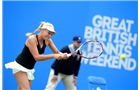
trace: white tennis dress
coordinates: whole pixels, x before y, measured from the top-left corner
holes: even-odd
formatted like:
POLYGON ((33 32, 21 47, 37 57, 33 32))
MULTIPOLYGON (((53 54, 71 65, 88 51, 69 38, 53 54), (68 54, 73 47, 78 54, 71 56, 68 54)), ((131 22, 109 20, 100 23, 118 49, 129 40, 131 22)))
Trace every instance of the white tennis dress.
POLYGON ((26 72, 29 80, 34 80, 34 75, 35 69, 28 69, 22 66, 15 61, 14 62, 10 62, 6 64, 5 65, 6 68, 8 69, 8 68, 12 69, 13 73, 14 74, 20 71, 26 72))

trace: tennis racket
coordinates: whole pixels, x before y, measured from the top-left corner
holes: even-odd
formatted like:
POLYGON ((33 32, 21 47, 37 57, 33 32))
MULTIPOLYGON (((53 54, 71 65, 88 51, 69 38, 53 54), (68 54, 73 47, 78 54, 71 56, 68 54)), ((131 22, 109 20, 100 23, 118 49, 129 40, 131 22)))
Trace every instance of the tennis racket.
POLYGON ((87 41, 80 46, 76 51, 66 55, 69 57, 72 56, 76 56, 74 55, 82 57, 83 58, 89 59, 93 59, 98 57, 101 56, 102 52, 103 54, 103 45, 101 44, 102 43, 96 40, 91 40, 87 41), (80 54, 77 54, 78 51, 80 51, 80 54))

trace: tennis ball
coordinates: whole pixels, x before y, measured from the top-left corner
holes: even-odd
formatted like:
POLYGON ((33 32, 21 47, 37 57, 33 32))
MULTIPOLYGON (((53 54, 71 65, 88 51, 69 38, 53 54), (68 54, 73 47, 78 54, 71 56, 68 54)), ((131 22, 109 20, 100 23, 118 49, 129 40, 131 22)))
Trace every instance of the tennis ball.
POLYGON ((126 57, 126 55, 125 54, 121 54, 120 57, 120 58, 124 60, 126 57))

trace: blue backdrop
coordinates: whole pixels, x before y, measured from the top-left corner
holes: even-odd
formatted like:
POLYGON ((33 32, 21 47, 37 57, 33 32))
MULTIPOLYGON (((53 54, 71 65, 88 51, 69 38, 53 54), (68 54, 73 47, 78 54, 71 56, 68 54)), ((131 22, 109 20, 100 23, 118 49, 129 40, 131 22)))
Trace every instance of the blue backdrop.
MULTIPOLYGON (((52 23, 55 27, 57 34, 52 37, 52 38, 58 49, 60 49, 64 46, 68 44, 72 43, 72 39, 74 35, 78 35, 82 36, 84 41, 91 39, 100 40, 103 44, 105 50, 101 57, 97 58, 98 59, 90 60, 82 59, 81 66, 77 83, 77 90, 88 90, 88 79, 87 81, 88 76, 97 76, 105 78, 107 85, 108 90, 138 90, 138 1, 120 1, 122 2, 116 1, 85 1, 81 2, 73 1, 65 1, 61 2, 53 1, 23 1, 17 2, 19 1, 3 1, 3 44, 3 90, 17 90, 17 82, 12 74, 12 70, 4 68, 4 64, 13 61, 16 57, 21 51, 24 45, 27 38, 25 35, 26 32, 32 32, 37 28, 41 21, 47 21, 52 23), (123 53, 128 57, 124 60, 119 59, 119 55, 123 53)), ((53 63, 54 59, 49 60, 37 62, 35 66, 36 71, 35 74, 35 79, 32 84, 31 90, 43 90, 45 87, 47 82, 51 64, 53 63)), ((64 86, 62 82, 58 85, 56 90, 65 90, 64 86)), ((45 54, 53 52, 48 48, 46 48, 45 54)))

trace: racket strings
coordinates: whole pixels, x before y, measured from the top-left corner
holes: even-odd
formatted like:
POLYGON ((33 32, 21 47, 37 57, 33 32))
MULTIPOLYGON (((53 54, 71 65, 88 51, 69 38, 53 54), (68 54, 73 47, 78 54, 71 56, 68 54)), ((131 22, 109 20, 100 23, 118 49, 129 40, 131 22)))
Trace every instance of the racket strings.
POLYGON ((80 51, 83 57, 90 58, 95 58, 101 55, 103 51, 101 43, 99 42, 93 41, 95 42, 89 42, 84 44, 80 49, 80 51))

